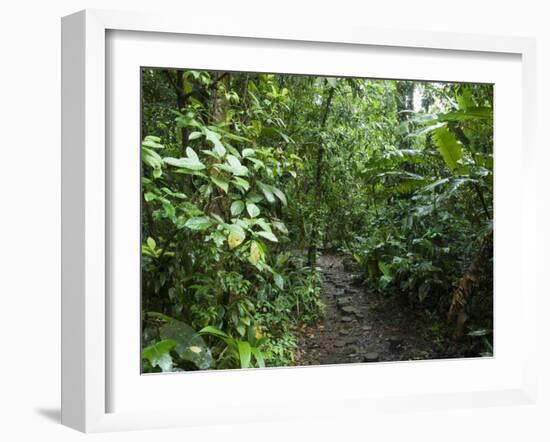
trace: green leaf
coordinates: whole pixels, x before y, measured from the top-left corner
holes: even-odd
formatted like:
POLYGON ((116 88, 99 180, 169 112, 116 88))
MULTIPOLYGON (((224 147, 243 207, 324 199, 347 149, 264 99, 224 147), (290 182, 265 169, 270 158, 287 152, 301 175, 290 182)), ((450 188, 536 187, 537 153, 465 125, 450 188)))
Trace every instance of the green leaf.
POLYGON ((437 148, 449 169, 454 172, 457 167, 458 161, 462 159, 464 155, 462 148, 454 136, 447 127, 439 127, 433 131, 432 138, 437 148))
POLYGON ((242 235, 232 232, 228 235, 228 240, 227 238, 228 244, 230 249, 233 249, 237 247, 244 241, 246 235, 242 235))
POLYGON ((230 209, 232 217, 233 216, 237 216, 243 212, 245 205, 243 201, 242 200, 238 200, 233 202, 230 209))
POLYGON ((200 163, 199 157, 198 156, 194 150, 190 147, 187 147, 186 150, 187 157, 193 162, 197 162, 200 163))
POLYGON ((160 139, 159 137, 151 136, 146 136, 144 140, 142 141, 142 145, 143 147, 147 147, 153 149, 160 149, 164 148, 164 145, 160 144, 160 139))
POLYGON ((273 242, 278 242, 278 240, 277 238, 273 233, 265 231, 258 231, 260 232, 256 232, 256 234, 265 238, 273 242))
POLYGON ((238 158, 232 155, 228 155, 227 158, 227 162, 228 162, 231 173, 232 173, 237 176, 246 176, 248 173, 248 168, 242 165, 238 158))
MULTIPOLYGON (((246 234, 242 226, 236 223, 232 223, 234 224, 224 224, 224 227, 231 233, 233 233, 240 236, 245 236, 246 234)), ((236 220, 237 223, 240 220, 236 220)))
POLYGON ((274 203, 275 201, 275 197, 271 189, 272 186, 270 186, 259 181, 257 181, 257 184, 260 189, 269 203, 274 203))
POLYGON ((490 120, 493 114, 492 109, 488 107, 477 107, 473 106, 462 110, 449 112, 447 113, 438 115, 438 120, 443 121, 455 121, 478 120, 490 120))
POLYGON ((391 277, 391 271, 389 266, 383 262, 382 261, 378 261, 378 267, 385 277, 391 277))
POLYGON ((181 359, 189 361, 193 363, 200 369, 207 369, 211 367, 213 363, 213 358, 210 350, 207 346, 203 338, 196 333, 194 329, 187 324, 181 321, 174 320, 167 323, 160 328, 160 335, 162 339, 172 340, 176 342, 174 350, 181 359))
POLYGON ((224 156, 226 153, 226 149, 222 143, 221 140, 220 136, 216 133, 206 128, 204 128, 206 139, 212 143, 214 147, 214 151, 220 158, 224 156))
POLYGON ((154 169, 154 177, 157 178, 161 176, 162 172, 162 167, 163 161, 159 154, 153 150, 142 145, 142 162, 154 169))
POLYGON ((249 343, 245 341, 237 341, 237 345, 239 354, 241 368, 249 368, 250 364, 251 356, 251 347, 249 343))
POLYGON ((270 232, 272 231, 271 226, 270 224, 266 222, 263 218, 258 218, 257 220, 256 218, 255 224, 259 225, 264 231, 270 232))
POLYGON ((251 351, 255 358, 258 363, 258 366, 261 368, 265 368, 265 361, 262 352, 257 348, 253 347, 252 346, 251 351))
POLYGON ((252 155, 255 153, 254 149, 249 148, 245 148, 244 150, 243 148, 242 155, 244 159, 246 157, 252 155))
POLYGON ((237 330, 240 336, 244 336, 246 331, 246 329, 244 325, 242 324, 240 324, 236 326, 236 330, 237 330))
POLYGON ((277 221, 272 221, 272 225, 278 230, 284 234, 288 234, 288 230, 283 222, 277 221))
POLYGON ((229 181, 219 176, 210 176, 211 180, 213 181, 215 185, 221 189, 226 193, 228 192, 229 186, 229 181))
POLYGON ((142 357, 147 360, 148 360, 152 367, 156 366, 160 367, 163 372, 168 372, 172 371, 173 361, 170 352, 177 344, 176 340, 169 339, 165 339, 146 347, 142 351, 142 357))
POLYGON ((154 239, 150 237, 148 237, 146 241, 147 244, 149 248, 153 251, 156 249, 156 243, 154 239))
POLYGON ((256 266, 260 260, 262 255, 262 253, 261 249, 259 245, 256 241, 252 241, 250 247, 250 251, 249 260, 252 264, 256 266))
POLYGON ((230 336, 219 329, 213 326, 207 326, 203 328, 197 333, 200 335, 207 334, 215 336, 222 338, 231 338, 230 336))
POLYGON ((185 227, 192 230, 200 231, 205 230, 210 227, 213 223, 213 221, 207 216, 200 216, 198 217, 194 217, 189 219, 185 222, 184 227, 185 227))
POLYGON ((287 200, 285 194, 279 189, 274 186, 271 186, 271 190, 279 199, 284 206, 288 205, 287 204, 287 200))
POLYGON ((274 273, 274 281, 277 287, 282 290, 284 287, 284 279, 280 274, 276 273, 274 273))
POLYGON ((245 192, 249 190, 250 186, 250 185, 248 181, 236 176, 235 175, 231 181, 241 189, 245 191, 245 192))
POLYGON ((193 140, 197 139, 202 136, 202 133, 198 131, 193 131, 189 136, 189 140, 193 140))
POLYGON ((249 202, 247 202, 246 207, 248 214, 253 218, 257 217, 260 213, 260 210, 256 204, 249 202))
POLYGON ((149 202, 153 200, 157 199, 157 195, 154 193, 150 192, 146 192, 145 194, 144 192, 144 200, 147 202, 149 202))
POLYGON ((164 163, 176 167, 195 171, 202 170, 207 167, 197 159, 199 158, 178 158, 167 157, 163 159, 164 163))

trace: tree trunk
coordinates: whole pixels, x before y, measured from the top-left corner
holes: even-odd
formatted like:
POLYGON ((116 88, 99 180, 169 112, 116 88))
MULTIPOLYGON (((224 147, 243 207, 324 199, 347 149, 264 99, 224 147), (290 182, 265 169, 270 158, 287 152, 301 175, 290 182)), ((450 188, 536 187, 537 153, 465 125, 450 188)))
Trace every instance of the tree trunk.
MULTIPOLYGON (((310 240, 310 244, 308 250, 308 263, 311 268, 315 267, 316 263, 318 233, 320 214, 322 191, 322 167, 324 150, 324 146, 321 137, 320 138, 317 149, 315 179, 314 191, 316 192, 315 197, 314 216, 310 240)), ((320 124, 320 135, 321 135, 326 125, 331 103, 333 98, 335 89, 334 87, 330 87, 323 111, 322 118, 320 124)))
POLYGON ((463 336, 465 323, 468 317, 465 311, 465 307, 468 300, 472 295, 476 288, 480 286, 485 275, 483 270, 484 266, 493 256, 493 231, 491 230, 483 239, 480 250, 471 262, 467 270, 459 282, 457 288, 453 291, 451 303, 447 316, 449 322, 456 321, 455 337, 463 336))

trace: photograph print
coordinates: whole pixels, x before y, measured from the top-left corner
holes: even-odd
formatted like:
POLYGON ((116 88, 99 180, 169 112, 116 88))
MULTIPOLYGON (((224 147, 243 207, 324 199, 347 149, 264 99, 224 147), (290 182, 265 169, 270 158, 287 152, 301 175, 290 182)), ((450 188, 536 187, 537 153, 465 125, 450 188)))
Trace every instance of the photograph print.
POLYGON ((368 363, 456 358, 477 358, 493 356, 493 84, 484 84, 219 71, 143 67, 141 73, 141 373, 151 373, 368 363))

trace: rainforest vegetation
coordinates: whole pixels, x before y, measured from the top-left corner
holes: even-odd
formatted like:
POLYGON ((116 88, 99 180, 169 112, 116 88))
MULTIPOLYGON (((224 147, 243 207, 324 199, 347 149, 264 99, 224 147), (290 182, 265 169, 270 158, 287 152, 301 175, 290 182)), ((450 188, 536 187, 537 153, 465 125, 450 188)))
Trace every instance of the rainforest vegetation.
POLYGON ((371 79, 143 68, 141 73, 142 101, 141 147, 142 205, 141 221, 142 291, 142 372, 267 367, 367 361, 492 356, 493 250, 493 85, 371 79))

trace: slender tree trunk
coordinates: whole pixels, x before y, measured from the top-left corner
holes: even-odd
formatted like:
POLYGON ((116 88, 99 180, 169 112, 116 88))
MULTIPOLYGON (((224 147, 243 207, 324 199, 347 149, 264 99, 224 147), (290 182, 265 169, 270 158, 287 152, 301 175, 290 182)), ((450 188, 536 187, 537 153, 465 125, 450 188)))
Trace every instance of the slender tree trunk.
MULTIPOLYGON (((322 167, 324 150, 324 146, 321 137, 320 138, 317 149, 315 179, 314 191, 316 192, 315 197, 314 216, 308 252, 308 263, 311 268, 316 266, 317 251, 318 231, 319 227, 322 192, 322 167)), ((335 88, 330 86, 323 111, 322 118, 320 124, 320 136, 325 128, 335 88)))

